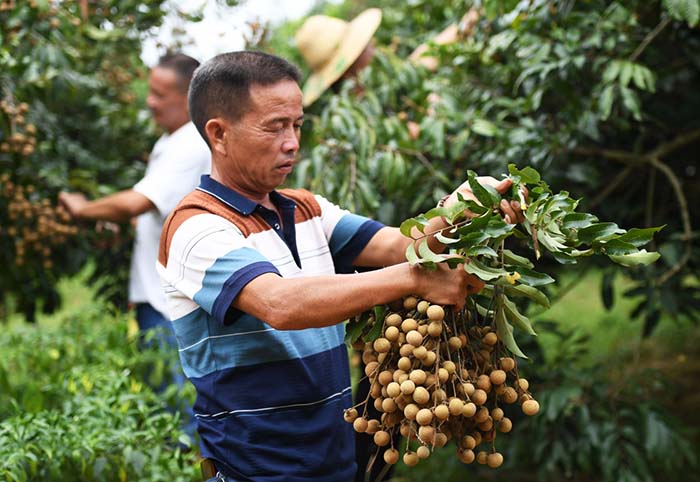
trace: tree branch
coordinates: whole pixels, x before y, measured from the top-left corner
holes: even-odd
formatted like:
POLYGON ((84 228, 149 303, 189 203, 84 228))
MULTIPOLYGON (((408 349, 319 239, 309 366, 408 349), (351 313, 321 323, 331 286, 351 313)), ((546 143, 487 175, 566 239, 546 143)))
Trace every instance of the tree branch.
POLYGON ((671 17, 666 17, 651 31, 647 34, 643 40, 637 48, 632 54, 629 58, 629 62, 634 62, 642 53, 645 49, 651 42, 671 21, 671 17))

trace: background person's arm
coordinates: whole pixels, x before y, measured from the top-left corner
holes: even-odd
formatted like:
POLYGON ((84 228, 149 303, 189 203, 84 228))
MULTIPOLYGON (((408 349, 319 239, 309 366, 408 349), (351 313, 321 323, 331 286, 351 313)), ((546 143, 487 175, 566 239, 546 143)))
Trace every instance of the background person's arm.
POLYGON ((59 193, 58 200, 67 210, 73 218, 83 220, 100 220, 116 222, 126 222, 137 216, 156 208, 154 204, 144 195, 131 189, 129 189, 95 200, 90 201, 83 194, 63 192, 59 193))

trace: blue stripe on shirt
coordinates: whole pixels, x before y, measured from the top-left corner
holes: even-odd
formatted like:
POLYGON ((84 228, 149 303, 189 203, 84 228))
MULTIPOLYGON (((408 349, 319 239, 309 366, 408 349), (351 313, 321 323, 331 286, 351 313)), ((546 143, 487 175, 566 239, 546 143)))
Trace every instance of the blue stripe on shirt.
POLYGON ((352 214, 346 214, 340 220, 334 229, 329 243, 334 262, 336 273, 351 273, 354 271, 353 262, 373 237, 384 225, 376 221, 372 220, 352 214))

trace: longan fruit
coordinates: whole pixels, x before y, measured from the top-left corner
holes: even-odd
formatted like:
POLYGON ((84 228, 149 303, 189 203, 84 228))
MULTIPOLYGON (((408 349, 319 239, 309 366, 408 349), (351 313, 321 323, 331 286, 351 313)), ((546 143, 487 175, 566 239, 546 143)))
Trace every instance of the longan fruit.
POLYGON ((460 461, 466 464, 469 464, 473 463, 476 457, 473 450, 469 449, 466 449, 462 450, 458 450, 458 457, 460 461))
POLYGON ((389 444, 391 440, 391 436, 390 435, 387 431, 382 430, 375 432, 373 439, 375 444, 380 447, 385 446, 389 444))
POLYGON ((464 404, 462 411, 462 416, 468 418, 472 417, 476 414, 477 410, 477 406, 473 403, 469 402, 464 404))
POLYGON ((378 338, 374 341, 373 346, 374 350, 379 353, 386 353, 390 351, 391 349, 391 343, 388 339, 379 337, 381 338, 378 338))
POLYGON ((500 359, 501 366, 500 364, 501 369, 507 372, 512 370, 515 368, 516 364, 514 359, 510 357, 504 357, 500 359))
POLYGON ((400 334, 399 329, 395 326, 390 326, 385 329, 385 333, 384 334, 385 338, 391 342, 396 342, 398 339, 400 334))
POLYGON ((379 365, 377 361, 371 361, 366 364, 365 369, 365 375, 369 377, 371 377, 374 372, 376 372, 377 369, 379 365))
POLYGON ((502 385, 506 380, 506 372, 502 370, 494 370, 490 373, 489 377, 491 382, 492 383, 496 385, 502 385))
POLYGON ((532 399, 533 400, 528 400, 523 403, 522 406, 522 410, 526 415, 531 416, 536 415, 539 411, 540 407, 538 402, 536 400, 532 399))
POLYGON ((399 459, 399 451, 393 448, 390 448, 385 451, 383 457, 385 462, 390 465, 393 465, 397 463, 399 459))
POLYGON ((504 417, 504 411, 500 408, 497 407, 492 409, 490 413, 492 418, 496 421, 501 421, 504 417))
MULTIPOLYGON (((414 357, 420 360, 425 360, 429 353, 430 353, 425 346, 418 346, 414 348, 413 347, 412 353, 414 357)), ((411 346, 413 345, 408 345, 411 346)))
POLYGON ((361 418, 356 418, 353 422, 353 427, 356 432, 361 433, 365 433, 367 429, 368 425, 368 422, 366 418, 360 417, 361 418))
POLYGON ((476 461, 480 464, 484 465, 487 463, 489 454, 485 451, 480 451, 476 456, 476 461))
POLYGON ((411 318, 407 318, 402 321, 401 326, 401 331, 405 333, 409 333, 409 332, 417 329, 418 325, 418 324, 415 319, 411 318))
POLYGON ((412 361, 406 356, 404 356, 399 359, 397 363, 397 367, 401 370, 405 372, 407 372, 411 369, 412 363, 412 361))
POLYGON ((395 313, 390 313, 392 314, 387 315, 384 320, 385 324, 389 327, 399 327, 401 324, 403 320, 399 314, 395 313))
POLYGON ((429 308, 430 304, 427 300, 422 300, 417 304, 416 309, 419 313, 424 314, 426 313, 429 308))
POLYGON ((433 413, 428 409, 426 408, 422 408, 424 409, 420 409, 416 415, 416 421, 421 425, 429 425, 432 421, 433 417, 433 413))
MULTIPOLYGON (((432 366, 435 362, 437 358, 437 356, 435 352, 431 351, 427 351, 427 348, 426 351, 426 356, 422 359, 422 363, 426 366, 432 366)), ((414 350, 414 352, 420 348, 421 347, 419 347, 414 350)))
POLYGON ((403 343, 400 348, 399 351, 400 356, 405 357, 407 357, 413 354, 414 346, 408 343, 403 343))
POLYGON ((409 331, 406 335, 406 339, 408 343, 409 343, 415 347, 417 347, 421 345, 423 340, 423 337, 419 332, 414 329, 414 330, 409 331))
POLYGON ((478 377, 476 382, 478 388, 486 392, 490 391, 491 387, 491 381, 489 376, 484 374, 483 374, 478 377))
POLYGON ((406 380, 401 383, 400 387, 401 391, 404 395, 411 395, 415 390, 416 386, 414 382, 410 380, 406 380))
POLYGON ((462 384, 462 385, 465 395, 466 395, 470 397, 472 396, 476 389, 476 388, 472 383, 466 382, 462 384))
POLYGON ((409 380, 413 381, 416 385, 422 385, 426 382, 427 375, 425 371, 421 369, 414 369, 416 370, 412 370, 409 374, 409 380))
POLYGON ((445 420, 449 417, 450 413, 448 406, 444 405, 437 405, 434 409, 434 414, 437 419, 441 421, 445 420))
POLYGON ((344 412, 344 420, 349 423, 352 423, 358 416, 358 411, 354 408, 350 408, 352 409, 346 409, 344 412))
POLYGON ((400 384, 394 381, 394 382, 389 383, 386 388, 387 388, 387 394, 392 397, 396 397, 400 395, 401 393, 400 384))
POLYGON ((466 435, 462 437, 461 444, 465 449, 469 449, 470 450, 475 448, 476 446, 476 440, 470 435, 466 435))
POLYGON ((418 299, 412 296, 408 296, 410 297, 406 297, 403 301, 403 308, 409 311, 412 310, 416 308, 418 303, 418 299))
POLYGON ((419 457, 416 453, 411 451, 407 451, 404 455, 403 457, 403 461, 406 466, 411 467, 417 465, 419 461, 419 457))
POLYGON ((380 424, 379 420, 374 419, 370 419, 367 424, 366 433, 370 435, 372 435, 376 433, 379 429, 380 428, 380 424))
POLYGON ((505 417, 504 418, 500 420, 497 427, 499 431, 503 433, 507 433, 511 431, 512 429, 512 422, 509 418, 505 417))
POLYGON ((428 307, 426 312, 429 320, 433 321, 437 321, 439 322, 443 320, 445 316, 445 312, 442 306, 438 305, 432 305, 428 307))
POLYGON ((430 394, 427 389, 421 386, 417 387, 412 395, 413 399, 417 404, 422 405, 428 403, 430 399, 430 394))
POLYGON ((417 448, 416 452, 417 456, 421 459, 427 459, 430 455, 430 449, 426 446, 421 446, 417 448))
POLYGON ((446 445, 448 441, 448 438, 446 434, 439 432, 435 434, 433 443, 435 447, 442 447, 446 445))
POLYGON ((488 397, 486 392, 484 390, 480 389, 476 389, 470 398, 471 398, 472 403, 473 402, 477 405, 482 405, 486 402, 488 397))
POLYGON ((529 383, 527 379, 523 378, 518 378, 517 383, 520 389, 521 390, 526 392, 529 388, 529 383))
POLYGON ((417 405, 410 403, 404 408, 404 415, 406 419, 411 420, 415 420, 417 416, 417 415, 420 410, 417 405))
POLYGON ((456 365, 454 362, 447 360, 442 363, 442 368, 444 368, 450 375, 456 372, 456 365))
POLYGON ((392 372, 388 370, 383 370, 385 371, 380 372, 377 378, 377 380, 382 386, 386 386, 393 381, 393 374, 392 372))
POLYGON ((461 415, 463 411, 464 403, 458 398, 453 398, 449 403, 448 407, 450 415, 456 416, 461 415))
POLYGON ((504 392, 502 396, 502 398, 506 403, 510 404, 515 403, 518 399, 518 395, 516 391, 511 387, 507 387, 504 392))
POLYGON ((430 425, 426 425, 424 426, 420 426, 418 430, 418 436, 420 440, 427 444, 431 444, 434 443, 435 435, 436 435, 435 428, 430 425))
POLYGON ((482 341, 485 345, 489 346, 493 346, 497 344, 498 340, 498 336, 494 333, 492 332, 488 332, 490 333, 486 333, 482 339, 482 341))
POLYGON ((386 413, 391 413, 396 412, 398 408, 396 402, 391 398, 385 398, 382 402, 382 411, 386 413))
POLYGON ((462 343, 462 340, 457 336, 453 336, 448 339, 448 346, 450 351, 453 352, 458 350, 463 347, 462 343))
POLYGON ((503 462, 503 455, 497 452, 495 452, 487 455, 487 462, 488 466, 492 468, 496 468, 501 466, 503 462))

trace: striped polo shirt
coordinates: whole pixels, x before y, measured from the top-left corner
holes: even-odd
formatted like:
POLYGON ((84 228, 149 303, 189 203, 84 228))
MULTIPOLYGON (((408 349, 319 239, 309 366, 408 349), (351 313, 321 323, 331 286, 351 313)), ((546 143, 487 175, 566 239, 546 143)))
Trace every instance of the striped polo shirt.
POLYGON ((321 197, 304 190, 275 190, 269 195, 282 217, 219 183, 204 175, 198 188, 183 199, 164 224, 157 266, 164 286, 184 372, 198 390, 194 408, 200 433, 202 457, 213 459, 220 471, 238 480, 271 481, 352 481, 355 472, 353 427, 343 421, 342 410, 352 405, 349 371, 343 324, 322 328, 284 331, 274 329, 264 321, 230 307, 246 284, 263 273, 273 273, 286 278, 353 272, 352 262, 381 227, 381 223, 344 211, 321 197))

